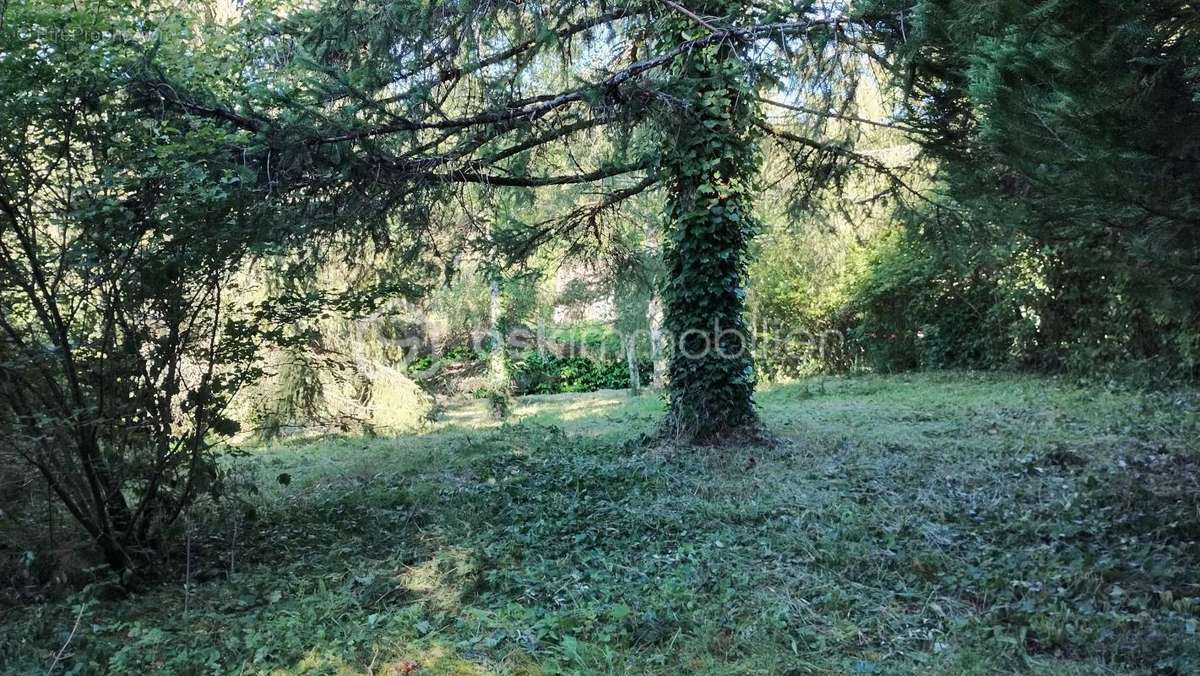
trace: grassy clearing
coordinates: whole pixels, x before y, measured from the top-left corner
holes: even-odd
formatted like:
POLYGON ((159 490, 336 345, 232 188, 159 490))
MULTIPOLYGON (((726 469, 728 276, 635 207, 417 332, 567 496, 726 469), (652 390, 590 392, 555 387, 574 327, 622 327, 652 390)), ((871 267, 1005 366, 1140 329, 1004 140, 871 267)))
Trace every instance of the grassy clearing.
POLYGON ((1051 380, 952 375, 815 380, 771 389, 760 396, 764 419, 782 441, 776 448, 666 453, 636 443, 662 415, 659 400, 616 392, 525 398, 508 425, 487 422, 482 401, 451 410, 431 432, 392 439, 343 438, 257 450, 238 465, 263 488, 242 503, 194 515, 190 594, 179 581, 128 599, 102 600, 99 590, 87 590, 66 603, 32 607, 5 619, 0 640, 0 672, 43 672, 84 608, 64 664, 77 671, 286 673, 681 673, 1184 673, 1200 671, 1196 626, 1200 603, 1199 401, 1193 393, 1145 395, 1077 388, 1051 380))

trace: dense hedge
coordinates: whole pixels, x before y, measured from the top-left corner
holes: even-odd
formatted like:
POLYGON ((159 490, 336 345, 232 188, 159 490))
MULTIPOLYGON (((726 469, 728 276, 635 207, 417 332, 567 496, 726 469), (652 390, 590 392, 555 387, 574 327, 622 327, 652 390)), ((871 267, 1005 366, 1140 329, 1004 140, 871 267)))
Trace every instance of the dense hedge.
POLYGON ((755 290, 760 364, 767 378, 787 378, 819 372, 873 371, 884 372, 946 368, 995 370, 1010 369, 1100 375, 1151 384, 1195 379, 1200 361, 1200 331, 1189 314, 1158 311, 1129 278, 1111 274, 1088 280, 1083 270, 1064 264, 1063 258, 1023 238, 976 247, 947 246, 946 241, 934 241, 917 225, 887 229, 850 254, 846 271, 839 279, 805 280, 783 286, 761 283, 755 290))
POLYGON ((1058 257, 1018 241, 965 258, 935 247, 917 232, 899 231, 883 236, 865 256, 865 267, 849 284, 845 302, 828 321, 844 328, 846 356, 854 363, 878 371, 936 368, 1011 368, 1073 373, 1104 373, 1123 378, 1194 379, 1200 347, 1200 332, 1189 318, 1156 313, 1126 279, 1110 274, 1091 281, 1061 278, 1082 273, 1062 265, 1058 257))

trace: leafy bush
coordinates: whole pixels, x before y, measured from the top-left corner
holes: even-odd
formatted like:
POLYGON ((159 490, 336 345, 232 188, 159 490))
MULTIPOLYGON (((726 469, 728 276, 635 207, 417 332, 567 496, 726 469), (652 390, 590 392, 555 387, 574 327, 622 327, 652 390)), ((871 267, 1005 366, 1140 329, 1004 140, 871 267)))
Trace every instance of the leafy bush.
MULTIPOLYGON (((191 504, 201 495, 220 495, 222 470, 216 440, 237 430, 225 409, 236 390, 257 376, 258 322, 272 307, 251 318, 234 303, 237 272, 257 237, 273 230, 267 206, 257 199, 254 170, 226 149, 248 143, 247 135, 201 120, 180 121, 142 108, 151 93, 130 86, 145 56, 123 37, 145 29, 135 9, 92 15, 68 3, 32 3, 8 8, 12 25, 55 26, 31 38, 0 30, 0 97, 6 102, 0 125, 0 317, 0 444, 38 471, 53 496, 54 507, 70 514, 115 571, 145 570, 191 504), (70 39, 88 21, 97 41, 70 39)), ((191 49, 165 38, 158 56, 164 63, 192 63, 191 49)))
POLYGON ((487 352, 478 352, 467 345, 458 344, 447 348, 440 358, 446 362, 461 363, 465 363, 479 361, 486 359, 487 352))
POLYGON ((886 234, 863 252, 860 271, 851 283, 842 321, 847 325, 847 347, 874 370, 893 371, 920 368, 995 368, 1010 365, 1021 355, 1024 338, 1034 326, 1020 308, 1030 302, 1030 289, 1024 288, 1015 263, 1005 271, 974 262, 956 267, 928 246, 914 234, 901 230, 886 234))
POLYGON ((578 321, 555 327, 550 335, 554 343, 571 353, 582 352, 593 355, 601 355, 601 361, 611 357, 618 360, 623 354, 622 336, 610 323, 595 321, 578 321))
MULTIPOLYGON (((1179 316, 1154 310, 1140 300, 1131 280, 1117 273, 1094 277, 1069 263, 1053 249, 1046 250, 1021 237, 987 246, 938 241, 912 226, 887 233, 861 250, 847 286, 846 299, 822 320, 844 331, 847 358, 878 371, 954 368, 1018 368, 1079 373, 1108 373, 1145 379, 1148 373, 1187 377, 1196 365, 1197 331, 1179 316)), ((837 354, 825 354, 827 366, 833 366, 837 354)))
MULTIPOLYGON (((544 394, 568 392, 587 392, 602 389, 622 389, 630 386, 628 366, 622 361, 596 361, 580 356, 557 356, 538 351, 531 351, 514 360, 510 368, 517 394, 544 394)), ((645 381, 652 371, 652 365, 646 361, 638 365, 641 376, 645 381)))

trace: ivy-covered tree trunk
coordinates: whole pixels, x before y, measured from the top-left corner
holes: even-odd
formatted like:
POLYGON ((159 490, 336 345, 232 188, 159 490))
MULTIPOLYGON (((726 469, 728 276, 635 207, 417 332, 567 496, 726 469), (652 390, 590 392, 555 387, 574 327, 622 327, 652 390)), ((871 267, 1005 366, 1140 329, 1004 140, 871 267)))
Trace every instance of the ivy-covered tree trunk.
POLYGON ((756 228, 751 213, 751 184, 757 168, 757 145, 752 129, 756 112, 746 67, 726 43, 695 51, 677 67, 688 105, 669 141, 663 169, 670 181, 664 249, 666 276, 663 291, 665 306, 665 326, 673 346, 669 364, 669 410, 666 433, 682 442, 706 444, 739 437, 755 428, 758 421, 752 397, 756 381, 744 311, 745 254, 756 228))

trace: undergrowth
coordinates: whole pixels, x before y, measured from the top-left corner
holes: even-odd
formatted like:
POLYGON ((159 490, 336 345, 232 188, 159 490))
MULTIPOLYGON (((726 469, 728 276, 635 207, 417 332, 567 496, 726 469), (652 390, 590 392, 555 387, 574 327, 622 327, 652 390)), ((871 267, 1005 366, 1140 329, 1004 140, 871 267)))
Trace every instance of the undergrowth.
POLYGON ((763 418, 780 441, 771 447, 666 453, 636 442, 660 419, 660 401, 609 394, 524 398, 508 423, 490 422, 477 401, 430 433, 391 439, 344 438, 254 451, 241 468, 257 477, 260 491, 238 504, 193 515, 190 560, 180 561, 178 581, 118 600, 91 586, 68 600, 7 610, 0 636, 0 672, 43 674, 80 618, 59 667, 73 673, 771 673, 1195 673, 1200 667, 1196 637, 1200 520, 1197 398, 1190 393, 1148 395, 1078 388, 1048 380, 957 375, 813 380, 772 389, 761 396, 763 418))

